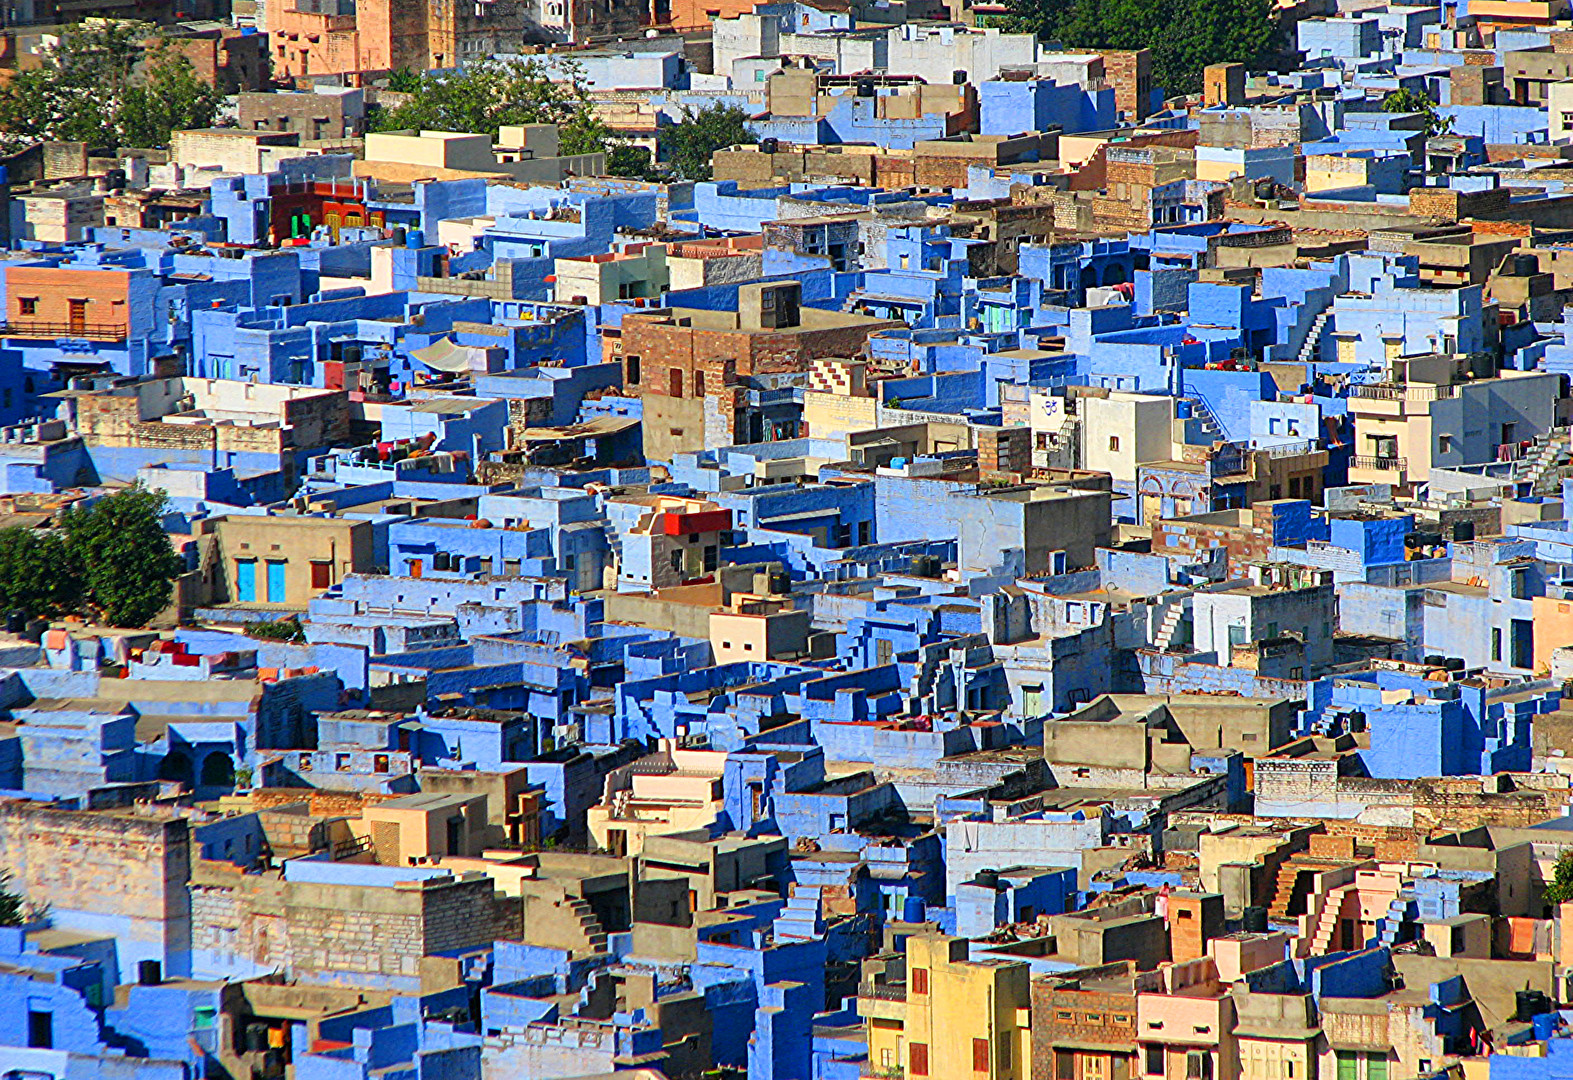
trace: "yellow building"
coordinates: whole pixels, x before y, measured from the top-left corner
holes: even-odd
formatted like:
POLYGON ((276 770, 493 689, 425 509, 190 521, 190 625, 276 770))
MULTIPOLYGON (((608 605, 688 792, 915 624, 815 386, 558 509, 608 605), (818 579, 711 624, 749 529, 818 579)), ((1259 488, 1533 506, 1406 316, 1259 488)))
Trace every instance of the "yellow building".
MULTIPOLYGON (((864 981, 859 990, 859 1013, 864 1017, 871 1065, 880 1073, 902 1070, 907 1078, 932 1077, 941 1080, 962 1077, 993 1080, 1027 1080, 1031 1073, 1029 965, 1021 962, 1001 960, 968 961, 968 941, 934 933, 907 938, 904 975, 899 969, 900 958, 884 958, 886 972, 864 981)), ((865 977, 881 965, 881 957, 865 963, 865 977)))

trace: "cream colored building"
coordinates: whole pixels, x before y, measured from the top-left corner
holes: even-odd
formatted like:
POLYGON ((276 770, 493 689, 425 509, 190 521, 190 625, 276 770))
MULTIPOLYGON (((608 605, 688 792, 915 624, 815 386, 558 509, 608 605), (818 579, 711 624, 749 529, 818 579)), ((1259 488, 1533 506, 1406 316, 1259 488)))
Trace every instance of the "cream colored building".
POLYGON ((1116 482, 1135 483, 1140 465, 1171 459, 1172 454, 1173 400, 1169 397, 1115 391, 1105 398, 1088 396, 1078 399, 1077 406, 1081 420, 1082 468, 1110 473, 1116 482))
POLYGON ((680 833, 709 826, 723 810, 722 778, 726 754, 720 751, 678 750, 670 740, 663 740, 661 750, 613 771, 606 778, 603 801, 587 810, 587 826, 596 845, 616 856, 633 856, 641 854, 646 836, 680 833))
POLYGON ((739 594, 734 596, 731 610, 712 612, 710 616, 710 638, 716 664, 753 660, 791 660, 807 655, 811 613, 805 610, 792 610, 779 599, 739 594))
POLYGON ((1350 387, 1349 410, 1355 429, 1355 445, 1349 471, 1349 484, 1386 483, 1404 487, 1429 480, 1432 468, 1450 468, 1496 461, 1501 454, 1519 455, 1519 448, 1551 430, 1567 405, 1561 394, 1559 374, 1529 371, 1504 371, 1492 378, 1470 379, 1463 374, 1464 359, 1450 356, 1424 356, 1390 360, 1387 382, 1350 387))

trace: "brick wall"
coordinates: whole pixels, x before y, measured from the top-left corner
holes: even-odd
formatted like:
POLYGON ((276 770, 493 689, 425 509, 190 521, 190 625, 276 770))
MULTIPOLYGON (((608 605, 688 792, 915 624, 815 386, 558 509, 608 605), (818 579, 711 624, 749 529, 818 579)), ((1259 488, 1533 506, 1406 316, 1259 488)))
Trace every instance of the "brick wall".
MULTIPOLYGON (((1111 1053, 1133 1057, 1136 1039, 1136 999, 1134 994, 1058 988, 1049 980, 1034 979, 1031 989, 1032 1080, 1054 1080, 1055 1053, 1057 1048, 1073 1049, 1072 1053, 1106 1057, 1111 1053), (1123 1050, 1096 1051, 1088 1048, 1097 1045, 1128 1048, 1123 1050)), ((1082 1061, 1077 1059, 1071 1075, 1083 1076, 1082 1061)), ((1112 1071, 1105 1068, 1103 1076, 1113 1076, 1112 1071)), ((1126 1075, 1135 1075, 1134 1065, 1126 1075)))

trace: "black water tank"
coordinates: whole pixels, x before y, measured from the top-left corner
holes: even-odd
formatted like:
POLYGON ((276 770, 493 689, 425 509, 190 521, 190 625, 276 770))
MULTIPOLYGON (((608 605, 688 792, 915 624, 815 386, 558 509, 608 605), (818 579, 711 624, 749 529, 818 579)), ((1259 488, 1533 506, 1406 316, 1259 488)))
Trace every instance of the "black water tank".
POLYGON ((779 140, 775 137, 767 137, 759 141, 759 148, 761 152, 768 154, 773 154, 779 151, 779 140))
POLYGON ((1514 1021, 1527 1022, 1535 1016, 1544 1014, 1552 1011, 1552 1004, 1548 996, 1542 991, 1528 989, 1515 992, 1515 1006, 1514 1021))
POLYGON ((1452 540, 1459 542, 1467 542, 1475 540, 1475 522, 1466 520, 1453 523, 1452 531, 1452 540))
POLYGON ((144 986, 158 986, 162 983, 161 964, 159 960, 141 960, 137 964, 138 984, 144 986))
POLYGON ((1268 921, 1267 923, 1268 909, 1263 906, 1248 906, 1243 909, 1242 922, 1242 929, 1247 932, 1256 933, 1263 933, 1267 931, 1268 921))
POLYGON ((25 629, 28 621, 26 612, 18 610, 12 610, 6 614, 5 628, 7 633, 16 634, 22 633, 25 629))
POLYGON ((1446 657, 1440 654, 1429 654, 1424 657, 1424 662, 1426 666, 1435 667, 1443 667, 1446 662, 1446 657))
POLYGON ((434 569, 442 571, 450 570, 452 567, 450 553, 445 551, 438 551, 434 558, 434 569))
POLYGON ((1455 657, 1446 659, 1444 666, 1447 671, 1452 672, 1462 671, 1465 667, 1464 659, 1455 657))

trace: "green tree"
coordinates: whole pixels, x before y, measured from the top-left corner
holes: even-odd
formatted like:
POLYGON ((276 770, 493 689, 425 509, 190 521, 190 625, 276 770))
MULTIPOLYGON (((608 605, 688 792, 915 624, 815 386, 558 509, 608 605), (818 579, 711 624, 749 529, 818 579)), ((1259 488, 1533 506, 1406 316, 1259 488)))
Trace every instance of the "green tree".
POLYGON ((1402 114, 1415 113, 1423 115, 1425 122, 1424 132, 1427 138, 1451 134, 1454 120, 1453 116, 1443 116, 1437 110, 1437 105, 1425 94, 1406 88, 1401 88, 1388 94, 1383 100, 1382 107, 1385 112, 1402 114))
POLYGON ((564 67, 567 80, 553 80, 544 66, 532 59, 486 59, 468 65, 457 71, 400 76, 400 87, 410 95, 409 100, 390 109, 378 111, 371 123, 377 131, 420 130, 483 133, 497 139, 501 126, 546 123, 559 125, 563 154, 595 153, 603 148, 609 130, 592 115, 588 93, 580 73, 571 62, 564 67))
POLYGON ((1544 899, 1546 903, 1554 905, 1573 900, 1573 850, 1564 850, 1559 856, 1553 868, 1553 878, 1544 891, 1544 899))
POLYGON ((645 147, 621 142, 608 150, 607 171, 612 176, 643 180, 654 180, 658 175, 652 162, 649 149, 645 147))
POLYGON ((716 150, 742 144, 753 145, 758 141, 749 128, 747 113, 740 107, 716 103, 696 112, 691 107, 685 106, 681 122, 659 129, 659 143, 667 168, 679 178, 689 180, 709 180, 712 176, 712 156, 716 150))
POLYGON ((1169 94, 1194 93, 1200 89, 1203 68, 1212 63, 1241 62, 1253 67, 1266 66, 1277 54, 1281 30, 1274 16, 1272 0, 1008 0, 1007 28, 1017 32, 1031 32, 1070 48, 1100 50, 1151 49, 1154 81, 1169 94))
POLYGON ((26 920, 26 905, 24 899, 18 894, 11 891, 9 887, 12 877, 9 871, 0 871, 0 926, 15 927, 23 925, 26 920))
POLYGON ((144 80, 126 91, 121 104, 119 145, 142 147, 160 147, 168 145, 173 130, 211 126, 225 98, 217 88, 200 76, 186 57, 163 48, 148 62, 144 80))
POLYGON ((23 611, 30 617, 48 617, 74 610, 81 603, 83 589, 82 570, 69 553, 64 538, 59 534, 19 526, 0 529, 0 611, 23 611))
POLYGON ((20 73, 0 90, 0 139, 11 148, 43 140, 83 141, 95 146, 163 146, 172 130, 210 125, 223 99, 216 89, 204 82, 185 59, 156 39, 156 30, 146 24, 108 23, 68 27, 62 31, 58 44, 44 55, 41 68, 20 73))
POLYGON ((83 569, 86 602, 111 626, 132 627, 143 626, 167 607, 173 593, 173 582, 184 567, 161 523, 168 502, 163 492, 150 490, 138 484, 101 499, 86 509, 72 509, 61 517, 68 552, 83 569))

